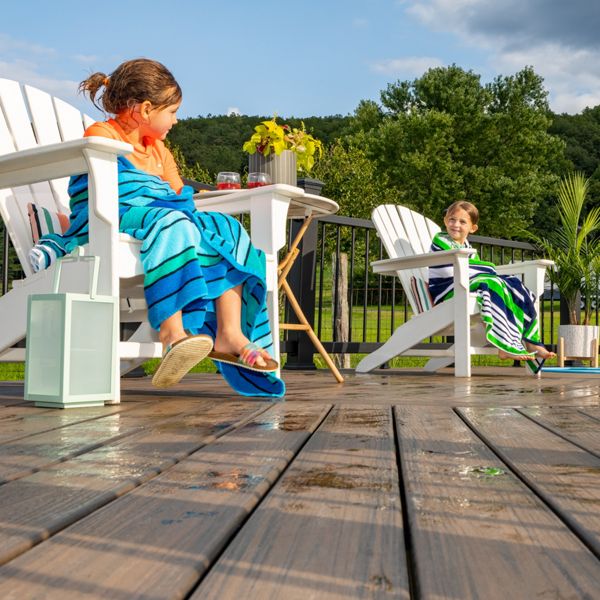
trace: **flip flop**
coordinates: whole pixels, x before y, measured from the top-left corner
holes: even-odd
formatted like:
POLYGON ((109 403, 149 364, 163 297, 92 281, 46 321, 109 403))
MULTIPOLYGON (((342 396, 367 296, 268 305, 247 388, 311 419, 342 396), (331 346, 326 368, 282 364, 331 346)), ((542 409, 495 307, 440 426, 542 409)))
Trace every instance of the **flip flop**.
POLYGON ((263 357, 266 363, 263 367, 255 364, 258 357, 265 350, 258 345, 252 342, 250 342, 243 347, 243 350, 248 350, 244 357, 235 354, 218 352, 214 351, 209 352, 208 357, 215 361, 229 364, 246 369, 259 372, 276 372, 279 367, 278 363, 272 359, 263 357))
POLYGON ((165 388, 174 385, 180 381, 189 371, 193 367, 206 357, 212 349, 213 345, 213 341, 211 337, 207 335, 202 334, 198 335, 192 335, 181 339, 171 345, 167 346, 161 362, 152 379, 152 384, 157 387, 165 388))

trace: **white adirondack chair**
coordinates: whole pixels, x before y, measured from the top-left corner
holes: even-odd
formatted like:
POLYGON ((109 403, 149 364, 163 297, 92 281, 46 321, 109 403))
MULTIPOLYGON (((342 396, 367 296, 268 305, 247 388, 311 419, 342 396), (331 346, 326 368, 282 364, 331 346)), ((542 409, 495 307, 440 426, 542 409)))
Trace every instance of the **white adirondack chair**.
MULTIPOLYGON (((382 205, 373 210, 372 219, 384 246, 390 258, 372 262, 374 273, 398 275, 413 312, 412 318, 398 327, 384 345, 364 358, 356 367, 357 373, 366 373, 399 355, 431 357, 424 370, 433 371, 454 363, 455 376, 471 377, 471 354, 497 354, 497 349, 487 343, 475 296, 468 291, 468 258, 475 253, 475 249, 460 249, 433 253, 429 252, 432 239, 440 229, 434 222, 405 207, 397 205, 382 205), (452 263, 454 270, 454 297, 433 307, 428 291, 428 267, 452 263), (448 349, 413 348, 427 338, 435 335, 454 336, 454 344, 448 349)), ((538 299, 543 292, 545 270, 553 264, 550 260, 536 260, 497 266, 497 272, 503 274, 522 274, 526 285, 538 299)))
MULTIPOLYGON (((112 373, 117 392, 113 403, 120 401, 118 377, 149 358, 161 356, 161 347, 146 318, 146 305, 143 297, 142 274, 138 241, 118 231, 118 184, 116 163, 118 155, 127 155, 132 149, 129 144, 98 137, 82 138, 84 130, 93 120, 63 101, 35 88, 0 78, 0 213, 25 275, 24 279, 13 282, 13 288, 0 298, 0 361, 22 361, 25 357, 25 349, 12 347, 26 336, 27 297, 31 294, 48 293, 52 288, 54 267, 38 273, 33 273, 27 257, 33 243, 26 205, 31 202, 53 211, 69 213, 67 188, 69 175, 89 173, 89 247, 85 253, 100 256, 99 294, 119 297, 121 304, 121 322, 142 323, 126 342, 120 342, 112 373)), ((233 214, 247 212, 251 215, 252 241, 267 254, 267 282, 271 325, 274 336, 278 340, 277 268, 277 252, 285 243, 286 220, 290 201, 305 194, 300 189, 284 185, 277 185, 202 202, 204 209, 233 214)), ((61 290, 81 292, 86 291, 88 279, 80 264, 67 264, 63 269, 61 290)))

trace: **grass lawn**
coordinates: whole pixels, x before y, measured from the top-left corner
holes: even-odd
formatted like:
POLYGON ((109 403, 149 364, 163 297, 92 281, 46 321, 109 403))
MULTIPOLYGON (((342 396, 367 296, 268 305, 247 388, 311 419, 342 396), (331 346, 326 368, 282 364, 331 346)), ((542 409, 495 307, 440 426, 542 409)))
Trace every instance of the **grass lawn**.
MULTIPOLYGON (((557 306, 555 305, 553 340, 550 340, 551 324, 550 302, 545 302, 543 314, 544 324, 544 341, 547 345, 556 343, 556 338, 559 320, 557 306)), ((24 363, 0 363, 0 381, 24 380, 24 363)), ((371 342, 377 341, 377 321, 378 313, 377 306, 367 307, 366 320, 366 336, 364 341, 371 342)), ((379 313, 380 323, 380 341, 385 341, 392 332, 392 313, 391 306, 381 306, 379 313)), ((362 307, 353 307, 352 316, 352 341, 362 341, 364 315, 362 307)), ((472 366, 512 366, 512 360, 501 360, 495 356, 487 355, 472 356, 472 366)), ((328 307, 323 309, 321 316, 321 341, 332 341, 332 309, 328 307)), ((427 358, 415 357, 399 357, 390 362, 390 366, 399 368, 404 367, 422 367, 427 362, 427 358)), ((191 372, 217 372, 211 360, 205 360, 194 368, 191 372)), ((400 306, 394 310, 394 328, 404 322, 404 308, 400 306)), ((143 366, 147 374, 153 374, 159 364, 159 359, 153 359, 146 362, 143 366)), ((353 369, 365 355, 361 354, 351 354, 349 360, 353 369)), ((315 354, 314 360, 318 368, 327 368, 324 362, 319 355, 315 354)), ((433 342, 441 342, 442 338, 434 338, 433 342)), ((548 365, 556 364, 556 360, 548 362, 548 365)), ((282 358, 282 365, 285 365, 285 354, 282 358)), ((315 332, 319 324, 315 322, 315 332)), ((412 316, 409 310, 408 317, 412 316)))

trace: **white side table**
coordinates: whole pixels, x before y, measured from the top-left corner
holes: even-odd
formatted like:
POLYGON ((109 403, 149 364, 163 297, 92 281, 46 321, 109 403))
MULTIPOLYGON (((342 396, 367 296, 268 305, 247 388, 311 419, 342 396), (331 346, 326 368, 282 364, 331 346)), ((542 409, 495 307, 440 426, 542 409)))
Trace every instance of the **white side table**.
MULTIPOLYGON (((311 218, 333 214, 340 208, 335 201, 323 197, 305 193, 303 189, 283 184, 274 184, 269 186, 240 190, 220 190, 194 194, 196 208, 201 211, 213 211, 228 214, 250 214, 250 234, 252 243, 266 254, 267 303, 272 334, 275 342, 279 340, 278 262, 277 253, 286 244, 286 221, 291 218, 311 218)), ((274 359, 280 362, 279 343, 274 343, 274 359)))

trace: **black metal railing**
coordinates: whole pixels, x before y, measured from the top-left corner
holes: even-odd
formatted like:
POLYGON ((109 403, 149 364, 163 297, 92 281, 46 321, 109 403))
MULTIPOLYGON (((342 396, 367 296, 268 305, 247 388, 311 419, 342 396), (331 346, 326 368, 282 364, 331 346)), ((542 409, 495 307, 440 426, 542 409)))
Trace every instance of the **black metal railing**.
MULTIPOLYGON (((411 309, 401 286, 395 277, 374 275, 370 267, 371 262, 387 256, 371 220, 331 215, 314 222, 304 239, 300 257, 290 275, 290 283, 302 307, 327 351, 331 353, 369 353, 386 341, 396 328, 411 316, 411 309), (334 325, 338 320, 339 294, 347 295, 349 320, 346 334, 342 340, 334 325), (338 284, 341 253, 347 253, 347 288, 342 290, 338 284)), ((470 235, 470 240, 482 259, 498 264, 535 259, 537 254, 534 246, 526 242, 470 235)), ((541 303, 541 333, 543 342, 554 349, 557 329, 560 322, 560 303, 557 289, 549 281, 541 303)), ((297 368, 311 368, 314 347, 303 333, 289 333, 282 343, 282 350, 288 353, 288 365, 297 368)), ((447 339, 431 338, 427 342, 437 346, 450 344, 447 339)))
MULTIPOLYGON (((289 275, 288 280, 308 320, 312 323, 319 338, 330 353, 368 353, 380 346, 398 326, 411 317, 411 310, 404 293, 396 278, 374 275, 370 267, 372 261, 384 258, 386 254, 370 220, 331 215, 312 222, 303 239, 300 249, 300 254, 289 275), (339 321, 338 309, 342 293, 347 298, 349 318, 346 335, 340 336, 333 324, 339 321), (338 284, 342 253, 347 255, 347 289, 341 290, 338 284)), ((530 243, 471 235, 470 240, 477 249, 481 258, 498 264, 535 258, 535 249, 530 243)), ((314 348, 304 333, 288 331, 281 343, 282 351, 288 353, 287 362, 289 368, 314 368, 313 360, 314 348)), ((544 318, 541 319, 542 339, 546 345, 553 347, 560 316, 558 293, 552 285, 548 284, 542 303, 544 318)), ((2 225, 0 231, 2 295, 8 290, 12 280, 23 276, 14 252, 2 225)), ((292 220, 288 239, 293 239, 302 221, 292 220)), ((430 339, 429 344, 446 344, 448 340, 430 339)), ((599 298, 596 298, 595 323, 598 323, 599 298)), ((285 319, 293 322, 294 318, 286 307, 285 319)))

